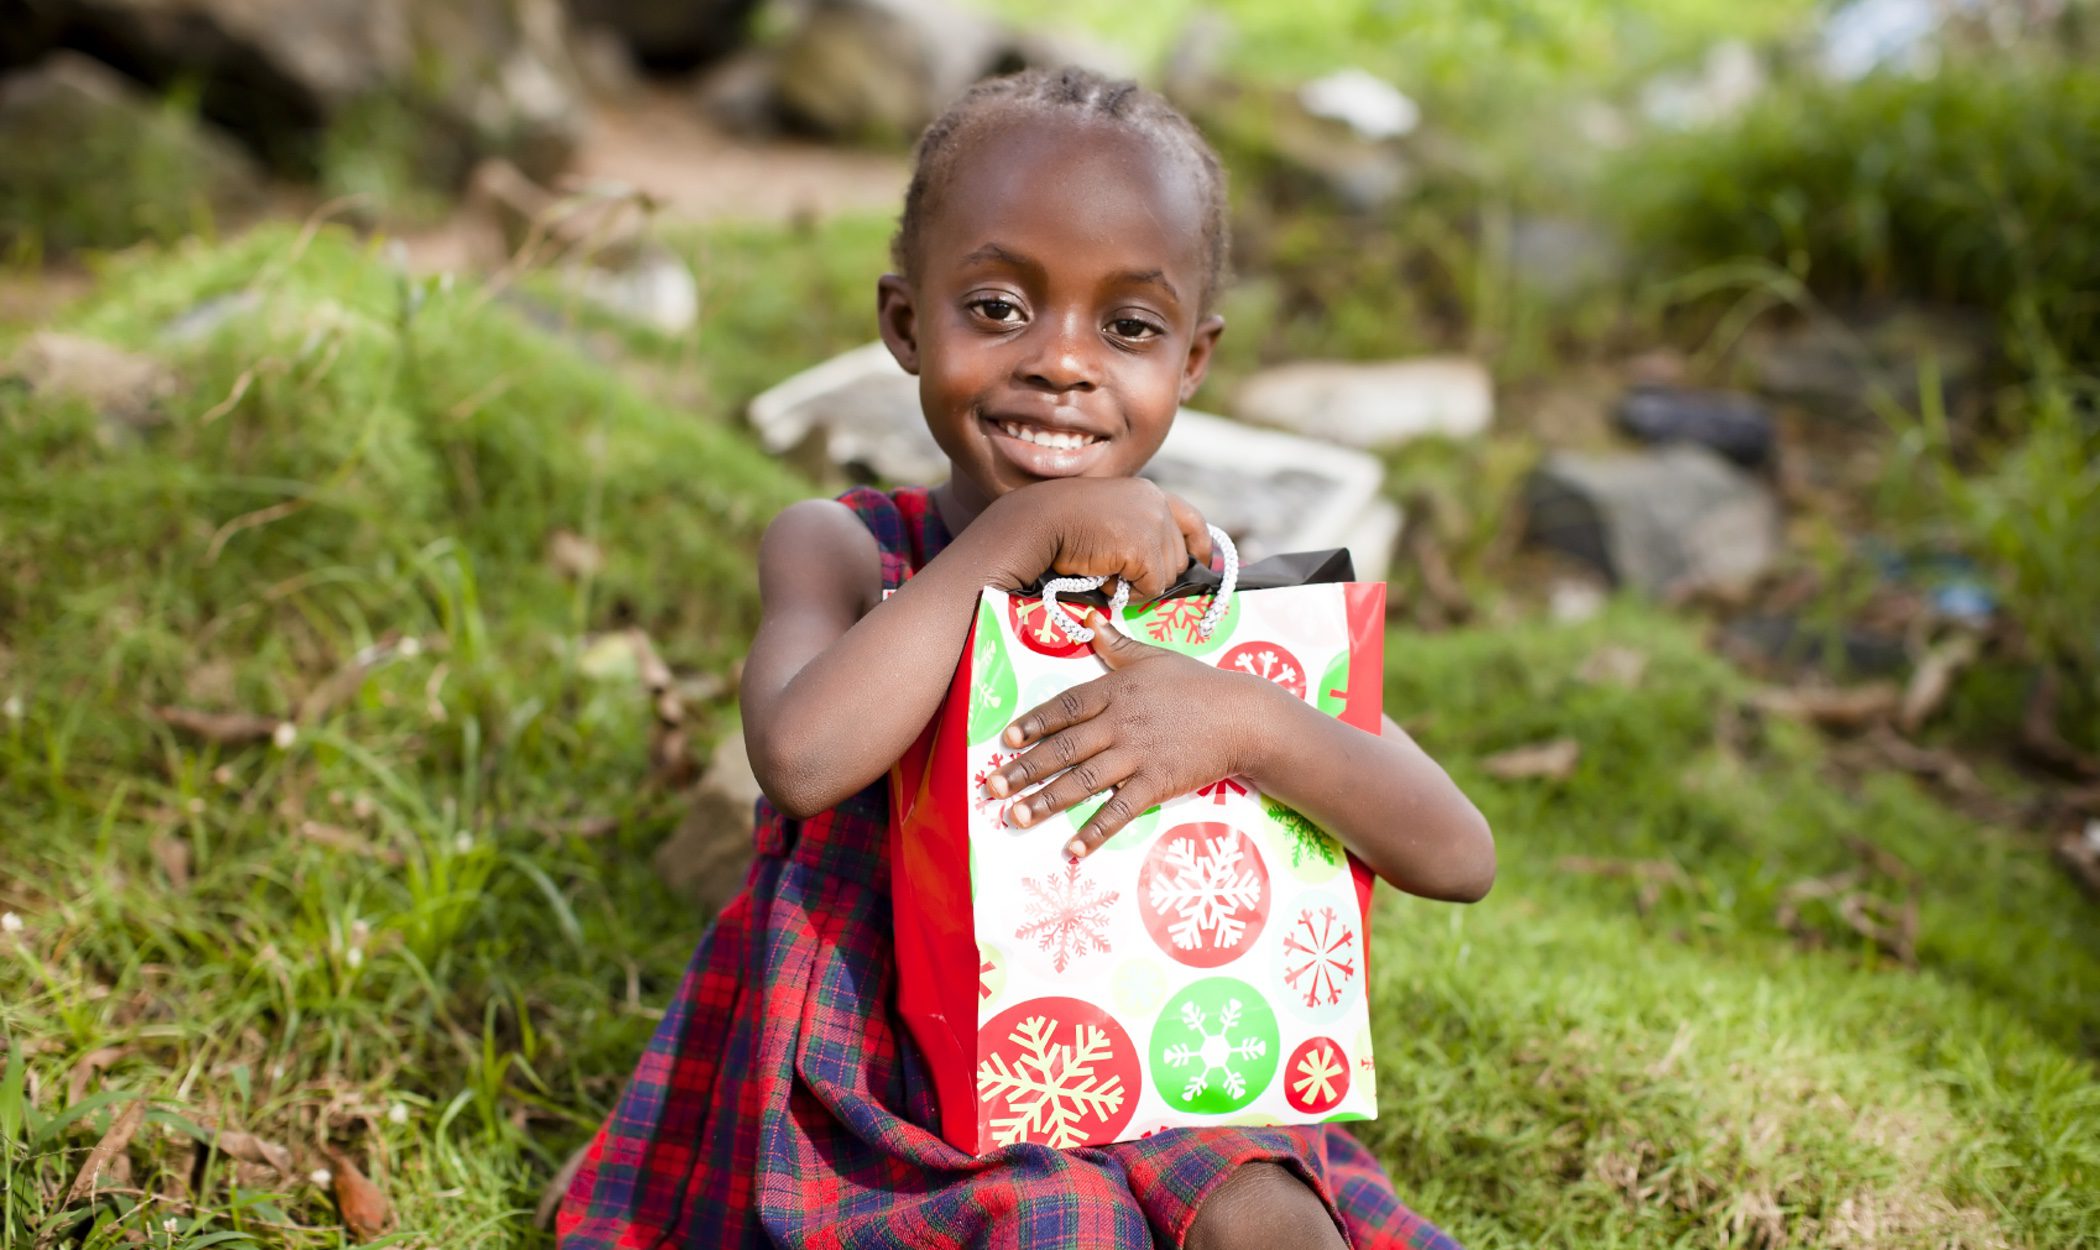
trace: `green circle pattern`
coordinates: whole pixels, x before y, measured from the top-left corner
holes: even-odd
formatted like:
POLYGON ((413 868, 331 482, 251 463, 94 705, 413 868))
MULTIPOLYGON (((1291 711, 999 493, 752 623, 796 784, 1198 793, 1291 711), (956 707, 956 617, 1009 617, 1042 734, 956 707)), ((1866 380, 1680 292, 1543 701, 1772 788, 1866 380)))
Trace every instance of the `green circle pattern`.
POLYGON ((1209 639, 1197 639, 1195 625, 1211 599, 1207 596, 1180 597, 1126 608, 1123 613, 1123 631, 1137 640, 1193 656, 1207 655, 1223 646, 1234 632, 1240 617, 1241 595, 1236 593, 1227 600, 1227 608, 1209 639))
POLYGON ((1351 668, 1351 653, 1345 648, 1324 671, 1315 694, 1315 702, 1320 711, 1330 716, 1339 717, 1347 706, 1351 668))
POLYGON ((1346 865, 1346 855, 1343 846, 1335 837, 1295 809, 1264 794, 1261 801, 1270 824, 1270 832, 1279 844, 1274 853, 1301 880, 1314 884, 1325 882, 1334 876, 1346 865))
POLYGON ((1269 1087, 1279 1063, 1279 1034, 1275 1013, 1261 993, 1248 983, 1231 977, 1211 977, 1191 983, 1167 1002, 1154 1026, 1150 1046, 1150 1073, 1158 1094, 1170 1107, 1189 1113, 1225 1115, 1247 1107, 1269 1087))
POLYGON ((981 600, 978 620, 972 643, 970 705, 967 726, 969 743, 977 744, 998 736, 1022 710, 1018 706, 1018 685, 1000 617, 988 600, 981 600))
MULTIPOLYGON (((1141 848, 1147 843, 1158 824, 1161 806, 1155 804, 1114 833, 1097 849, 1122 851, 1141 848)), ((1097 795, 1065 810, 1072 829, 1076 835, 1106 802, 1106 795, 1097 795)))

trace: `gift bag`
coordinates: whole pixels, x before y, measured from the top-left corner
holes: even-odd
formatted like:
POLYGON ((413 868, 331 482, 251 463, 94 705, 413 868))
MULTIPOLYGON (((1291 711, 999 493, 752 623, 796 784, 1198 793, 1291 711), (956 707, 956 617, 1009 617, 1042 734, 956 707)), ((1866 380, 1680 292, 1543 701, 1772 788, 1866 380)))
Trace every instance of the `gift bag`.
MULTIPOLYGON (((945 1140, 976 1155, 1023 1141, 1065 1148, 1135 1139, 1172 1126, 1293 1124, 1372 1118, 1377 1102, 1365 984, 1371 875, 1332 835, 1240 778, 1225 778, 1145 812, 1078 863, 1063 850, 1103 796, 1025 829, 1009 826, 982 782, 1013 753, 1000 738, 1010 722, 1069 687, 1103 676, 1106 667, 1060 623, 1069 617, 1041 597, 986 590, 952 687, 932 725, 891 774, 891 867, 901 1015, 931 1068, 945 1140)), ((1277 558, 1240 570, 1236 588, 1197 568, 1159 602, 1120 610, 1118 626, 1136 638, 1271 681, 1364 732, 1380 732, 1385 585, 1351 582, 1346 552, 1277 558), (1197 626, 1221 592, 1226 605, 1207 638, 1197 626)), ((1201 732, 1205 709, 1188 708, 1192 732, 1201 732)))

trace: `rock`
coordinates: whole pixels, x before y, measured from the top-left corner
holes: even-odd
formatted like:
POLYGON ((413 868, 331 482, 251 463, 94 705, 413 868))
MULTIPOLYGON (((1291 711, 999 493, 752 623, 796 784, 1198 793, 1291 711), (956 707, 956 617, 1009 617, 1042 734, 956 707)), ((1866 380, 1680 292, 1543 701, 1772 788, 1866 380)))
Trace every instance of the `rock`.
POLYGON ((1698 72, 1660 74, 1644 85, 1640 94, 1641 111, 1651 122, 1669 129, 1686 130, 1712 125, 1737 115, 1766 90, 1767 76, 1755 49, 1741 40, 1727 40, 1711 46, 1698 72))
POLYGON ((85 0, 40 0, 39 7, 59 42, 83 49, 162 91, 194 83, 202 112, 279 167, 303 173, 315 168, 319 133, 378 101, 405 108, 416 121, 417 161, 450 181, 462 179, 480 154, 504 153, 539 176, 551 176, 566 160, 576 140, 580 98, 565 48, 565 16, 555 0, 85 0))
POLYGON ((725 905, 741 886, 754 852, 752 839, 756 802, 763 796, 747 757, 742 733, 731 733, 717 745, 681 825, 653 852, 652 866, 668 888, 711 913, 725 905))
POLYGON ((264 182, 259 167, 239 146, 213 128, 162 104, 107 66, 69 52, 56 52, 35 66, 0 78, 0 245, 21 238, 51 252, 83 247, 121 247, 145 238, 172 238, 195 228, 201 212, 226 224, 261 205, 264 182))
POLYGON ((639 65, 656 73, 685 72, 722 57, 744 43, 752 13, 758 8, 758 0, 567 0, 567 8, 579 24, 600 26, 618 35, 639 65))
MULTIPOLYGON (((1363 576, 1389 567, 1402 518, 1381 496, 1383 468, 1375 456, 1197 411, 1183 410, 1144 475, 1185 498, 1233 535, 1248 559, 1289 551, 1347 546, 1363 576)), ((915 379, 901 371, 879 341, 853 350, 778 384, 752 401, 747 416, 765 446, 778 454, 811 447, 834 465, 893 482, 939 483, 948 475, 948 462, 924 427, 915 379)))
POLYGON ((645 244, 634 257, 611 268, 593 263, 576 263, 564 267, 560 274, 562 284, 605 312, 674 338, 690 331, 699 323, 699 288, 688 262, 666 248, 653 242, 645 244))
POLYGON ((1584 221, 1559 217, 1522 216, 1515 221, 1510 234, 1509 266, 1517 281, 1531 291, 1552 300, 1564 299, 1621 280, 1627 272, 1627 258, 1618 240, 1584 221))
POLYGON ((1616 414, 1620 428, 1633 437, 1652 444, 1689 443, 1703 446, 1746 468, 1762 468, 1771 461, 1775 443, 1774 419, 1768 408, 1751 397, 1733 393, 1644 384, 1630 389, 1620 402, 1616 414))
POLYGON ((1249 420, 1356 447, 1370 448, 1398 445, 1429 434, 1466 439, 1485 432, 1493 412, 1492 383, 1484 367, 1471 359, 1452 357, 1368 363, 1298 362, 1260 371, 1240 386, 1235 408, 1249 420))
MULTIPOLYGON (((1262 138, 1282 165, 1346 208, 1359 213, 1374 213, 1392 204, 1414 184, 1414 168, 1394 141, 1364 137, 1351 124, 1312 112, 1299 93, 1284 93, 1252 102, 1264 118, 1262 138)), ((1250 107, 1244 99, 1237 107, 1250 107)))
POLYGON ((26 385, 32 394, 45 399, 72 399, 90 406, 100 417, 105 440, 162 424, 166 418, 163 405, 180 390, 180 378, 160 360, 124 350, 95 339, 53 332, 36 332, 18 348, 3 372, 26 385))
POLYGON ((1525 483, 1529 539, 1588 564, 1620 583, 1656 596, 1678 596, 1703 587, 1745 583, 1769 567, 1780 548, 1780 514, 1776 500, 1766 487, 1711 451, 1692 445, 1675 445, 1647 454, 1605 457, 1559 452, 1551 454, 1525 483))
POLYGON ((1420 106, 1390 83, 1361 68, 1349 68, 1303 83, 1296 96, 1308 114, 1342 123, 1360 137, 1373 142, 1395 139, 1412 132, 1421 122, 1420 106))
POLYGON ((816 0, 781 50, 776 87, 778 104, 793 121, 825 135, 881 142, 909 141, 967 86, 995 68, 1008 40, 996 24, 938 0, 816 0))
POLYGON ((1845 323, 1809 322, 1770 334, 1749 346, 1749 365, 1758 390, 1774 398, 1798 404, 1822 415, 1855 420, 1874 419, 1878 406, 1891 403, 1908 412, 1917 412, 1922 398, 1920 372, 1928 359, 1939 380, 1939 401, 1950 410, 1981 384, 1990 353, 1991 336, 1986 320, 1954 310, 1905 307, 1856 315, 1845 323))

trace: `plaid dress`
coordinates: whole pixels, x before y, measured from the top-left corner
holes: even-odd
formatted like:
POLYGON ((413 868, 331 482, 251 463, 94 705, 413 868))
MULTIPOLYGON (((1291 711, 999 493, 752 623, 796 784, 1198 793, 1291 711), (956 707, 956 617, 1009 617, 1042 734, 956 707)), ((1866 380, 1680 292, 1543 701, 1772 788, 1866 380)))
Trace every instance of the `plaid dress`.
MULTIPOLYGON (((935 1093, 919 1053, 895 1013, 885 783, 879 781, 829 811, 798 823, 758 803, 755 860, 744 887, 702 939, 678 993, 566 1194, 556 1225, 562 1250, 612 1250, 616 1247, 965 1247, 1180 1246, 1203 1199, 1244 1162, 1274 1161, 1290 1168, 1329 1205, 1356 1248, 1456 1250, 1455 1243, 1403 1206, 1370 1151, 1338 1127, 1183 1129, 1109 1147, 1060 1150, 1025 1143, 973 1158, 940 1138, 935 1093)), ((871 529, 881 550, 884 589, 894 589, 939 553, 948 538, 923 488, 884 493, 861 487, 841 498, 871 529)))

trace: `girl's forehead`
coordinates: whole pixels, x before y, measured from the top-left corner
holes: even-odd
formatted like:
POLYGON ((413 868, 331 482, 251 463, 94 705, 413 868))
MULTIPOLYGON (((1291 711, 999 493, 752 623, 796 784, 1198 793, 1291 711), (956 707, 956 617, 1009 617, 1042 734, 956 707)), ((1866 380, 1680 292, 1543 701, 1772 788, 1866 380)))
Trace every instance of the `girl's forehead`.
POLYGON ((1125 124, 1040 113, 1018 112, 985 120, 961 135, 920 238, 929 264, 955 263, 990 246, 1038 252, 1038 259, 1068 268, 1097 264, 1180 271, 1185 292, 1201 288, 1207 248, 1203 236, 1206 206, 1203 184, 1193 173, 1191 158, 1171 143, 1125 124))

